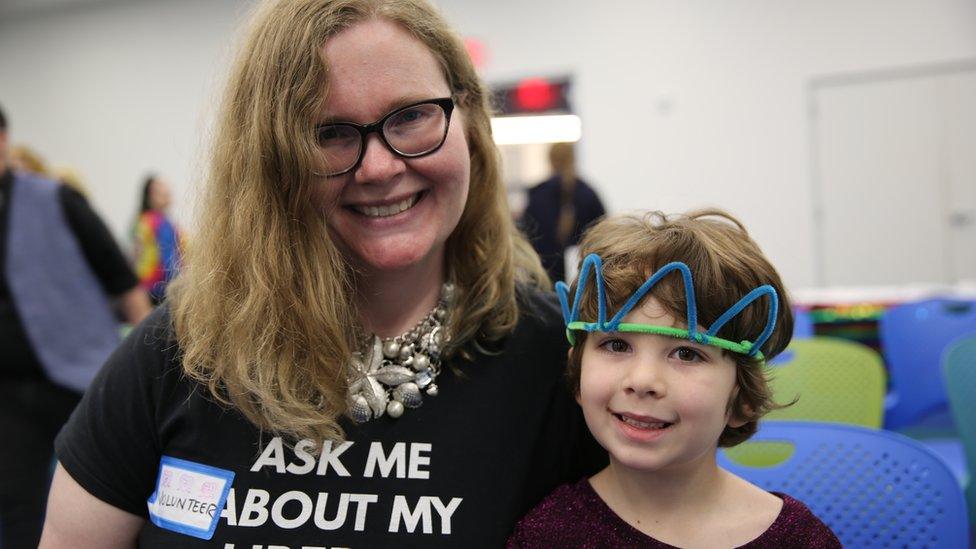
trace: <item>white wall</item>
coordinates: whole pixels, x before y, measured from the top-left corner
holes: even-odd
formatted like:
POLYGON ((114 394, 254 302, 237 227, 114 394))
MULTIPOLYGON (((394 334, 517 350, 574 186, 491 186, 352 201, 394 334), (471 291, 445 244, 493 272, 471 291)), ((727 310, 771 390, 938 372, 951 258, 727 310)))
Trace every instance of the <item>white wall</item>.
POLYGON ((205 156, 207 129, 224 73, 232 55, 236 27, 244 18, 246 6, 234 0, 169 0, 79 3, 69 8, 0 19, 0 102, 9 118, 11 143, 26 143, 40 152, 51 166, 66 165, 78 168, 91 192, 91 199, 120 241, 128 244, 128 231, 138 205, 143 177, 150 170, 166 175, 174 187, 175 212, 186 217, 190 186, 198 182, 205 156))
MULTIPOLYGON (((969 0, 769 0, 703 1, 645 0, 594 2, 579 0, 438 0, 438 4, 462 33, 485 42, 490 56, 483 75, 490 82, 535 75, 573 74, 575 85, 574 104, 584 123, 584 139, 579 145, 582 172, 598 186, 611 210, 639 207, 674 211, 708 205, 722 206, 741 217, 794 288, 813 283, 807 84, 814 77, 837 73, 932 63, 976 57, 976 3, 969 0)), ((167 174, 184 189, 197 179, 203 131, 228 54, 232 32, 248 3, 229 0, 160 0, 131 3, 102 3, 58 13, 0 21, 0 99, 13 123, 13 140, 33 143, 52 160, 80 167, 95 190, 95 202, 120 236, 132 214, 138 178, 150 166, 167 174)))

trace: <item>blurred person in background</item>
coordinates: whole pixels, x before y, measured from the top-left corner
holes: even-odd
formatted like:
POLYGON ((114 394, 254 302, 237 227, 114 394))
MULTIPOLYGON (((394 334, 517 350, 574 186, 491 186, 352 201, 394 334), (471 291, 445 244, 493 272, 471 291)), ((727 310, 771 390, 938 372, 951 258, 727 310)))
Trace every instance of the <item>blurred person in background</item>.
POLYGON ((109 300, 117 296, 122 315, 130 322, 138 322, 150 311, 149 302, 107 228, 78 192, 30 172, 12 169, 8 157, 7 118, 0 110, 0 430, 5 442, 0 445, 0 548, 9 549, 36 547, 39 541, 52 462, 54 438, 96 372, 118 343, 119 326, 109 300))
POLYGON ((66 166, 62 166, 54 169, 53 176, 56 181, 64 185, 67 185, 87 199, 89 198, 89 191, 79 171, 74 168, 66 166))
POLYGON ((585 228, 603 216, 605 209, 596 192, 584 181, 577 176, 573 143, 556 143, 550 148, 549 155, 552 176, 529 190, 527 204, 521 218, 521 225, 538 253, 547 272, 553 281, 565 280, 565 253, 568 247, 577 245, 585 228))
POLYGON ((182 259, 183 249, 180 232, 169 216, 168 211, 172 201, 170 184, 157 175, 151 174, 145 178, 142 188, 140 211, 134 229, 134 245, 133 254, 136 272, 142 286, 149 294, 154 306, 163 300, 168 283, 178 274, 182 259))

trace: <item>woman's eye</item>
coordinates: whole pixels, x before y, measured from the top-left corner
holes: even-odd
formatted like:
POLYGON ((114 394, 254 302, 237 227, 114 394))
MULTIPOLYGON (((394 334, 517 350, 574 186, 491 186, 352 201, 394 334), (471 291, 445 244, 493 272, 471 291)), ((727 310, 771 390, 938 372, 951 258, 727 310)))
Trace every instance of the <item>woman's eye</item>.
POLYGON ((421 108, 413 108, 401 112, 395 116, 392 122, 394 126, 401 126, 418 123, 425 118, 426 114, 421 108))
POLYGON ((674 356, 679 360, 683 362, 695 362, 703 360, 703 358, 700 352, 690 347, 680 347, 674 352, 674 356))
POLYGON ((337 138, 339 133, 334 126, 327 126, 318 129, 318 137, 320 141, 326 141, 333 140, 337 138))
POLYGON ((615 353, 621 353, 629 351, 630 347, 628 343, 620 339, 610 339, 603 342, 600 346, 606 350, 615 353))
POLYGON ((350 130, 348 127, 337 125, 329 125, 318 128, 317 133, 318 140, 320 145, 332 147, 339 146, 344 146, 354 141, 357 136, 354 130, 350 130))
POLYGON ((404 112, 400 117, 400 121, 405 122, 411 122, 420 119, 423 115, 422 111, 412 109, 404 112))

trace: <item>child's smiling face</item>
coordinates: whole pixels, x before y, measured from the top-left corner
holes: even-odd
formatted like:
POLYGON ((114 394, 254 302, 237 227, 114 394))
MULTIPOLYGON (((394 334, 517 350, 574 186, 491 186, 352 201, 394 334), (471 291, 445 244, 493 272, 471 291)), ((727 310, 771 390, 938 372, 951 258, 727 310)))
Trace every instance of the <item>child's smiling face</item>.
MULTIPOLYGON (((660 335, 592 332, 587 336, 583 353, 578 400, 589 428, 597 440, 609 453, 614 464, 641 471, 654 471, 692 466, 698 463, 713 463, 719 438, 726 425, 743 425, 727 411, 736 383, 736 363, 718 348, 660 335)), ((649 298, 625 317, 624 322, 685 328, 653 298, 649 298)))

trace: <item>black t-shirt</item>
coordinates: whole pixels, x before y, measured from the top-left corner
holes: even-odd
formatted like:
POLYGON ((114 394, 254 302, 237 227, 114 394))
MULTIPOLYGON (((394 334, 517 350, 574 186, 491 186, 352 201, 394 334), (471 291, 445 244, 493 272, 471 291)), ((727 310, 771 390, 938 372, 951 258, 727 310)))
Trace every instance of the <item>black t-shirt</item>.
POLYGON ((181 499, 174 488, 154 502, 220 517, 210 542, 146 523, 138 538, 142 547, 222 547, 226 549, 279 546, 295 549, 306 547, 502 547, 517 520, 559 484, 596 472, 607 459, 589 434, 564 380, 567 342, 554 297, 532 291, 520 299, 521 315, 516 331, 502 342, 501 352, 443 365, 437 397, 426 396, 420 409, 408 409, 399 420, 384 416, 357 427, 346 422, 347 443, 299 442, 293 451, 287 442, 256 429, 237 412, 221 408, 209 399, 204 388, 182 375, 166 309, 162 307, 128 337, 106 364, 56 441, 57 457, 72 477, 97 498, 136 515, 148 517, 147 500, 158 488, 176 483, 172 468, 161 474, 160 460, 180 460, 181 467, 208 467, 234 475, 225 505, 201 505, 191 494, 181 499), (318 458, 306 450, 313 446, 326 449, 318 458))
MULTIPOLYGON (((67 186, 61 185, 58 190, 58 196, 69 227, 77 239, 84 256, 105 291, 109 295, 119 295, 137 286, 138 280, 108 229, 81 194, 67 186)), ((0 358, 0 378, 43 378, 43 372, 30 344, 16 310, 7 284, 5 264, 11 189, 14 183, 13 172, 9 170, 0 174, 0 358)))

